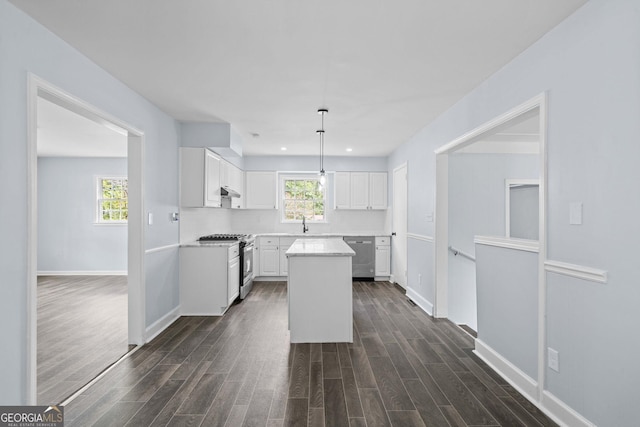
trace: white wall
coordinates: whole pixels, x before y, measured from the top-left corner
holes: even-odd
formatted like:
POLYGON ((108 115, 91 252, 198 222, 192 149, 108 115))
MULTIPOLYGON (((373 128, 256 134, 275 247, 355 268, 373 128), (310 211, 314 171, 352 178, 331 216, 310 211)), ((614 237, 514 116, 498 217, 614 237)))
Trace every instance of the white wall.
MULTIPOLYGON (((539 156, 528 154, 466 154, 461 153, 449 155, 449 245, 472 255, 475 254, 474 236, 481 235, 505 236, 505 180, 513 178, 534 179, 539 178, 539 156)), ((474 262, 449 252, 449 307, 448 316, 454 323, 467 325, 476 330, 476 270, 474 262)))
POLYGON ((96 177, 127 176, 127 158, 78 158, 40 157, 38 161, 38 271, 50 273, 89 273, 93 272, 118 273, 127 272, 127 224, 100 225, 96 223, 96 177))
MULTIPOLYGON (((67 92, 144 132, 144 205, 146 212, 154 212, 156 220, 152 226, 145 226, 145 248, 150 249, 178 243, 178 224, 169 222, 169 212, 178 212, 178 126, 175 121, 6 1, 0 0, 0 114, 0 197, 7 203, 11 203, 10 209, 3 209, 0 225, 0 270, 3 279, 0 288, 0 323, 11 326, 4 329, 0 359, 0 405, 26 404, 27 354, 27 244, 28 240, 27 169, 27 89, 28 73, 32 73, 67 92)), ((159 280, 147 280, 144 286, 146 306, 177 307, 177 281, 170 275, 159 280)), ((154 271, 154 262, 177 265, 177 251, 168 259, 156 260, 156 257, 145 257, 145 271, 154 271)), ((147 326, 164 314, 156 311, 151 317, 146 313, 147 326)))
MULTIPOLYGON (((640 249, 631 236, 640 235, 640 198, 636 197, 640 171, 637 165, 640 154, 640 79, 640 0, 591 0, 584 6, 417 134, 389 157, 389 172, 406 160, 409 165, 409 200, 421 202, 409 206, 409 232, 433 236, 433 224, 426 221, 424 211, 433 210, 435 174, 433 150, 546 91, 548 95, 547 159, 548 163, 548 259, 603 269, 609 272, 607 285, 597 284, 554 273, 547 273, 546 344, 560 351, 560 373, 546 369, 546 390, 598 426, 629 426, 637 424, 635 383, 629 378, 640 378, 640 341, 629 338, 628 325, 640 325, 640 287, 636 284, 640 273, 640 249), (569 225, 569 205, 573 202, 583 202, 584 220, 582 225, 569 225)), ((408 255, 409 263, 424 262, 433 265, 432 254, 426 251, 408 255)), ((415 277, 409 277, 409 286, 418 288, 415 277)), ((433 302, 433 294, 422 296, 433 302)))

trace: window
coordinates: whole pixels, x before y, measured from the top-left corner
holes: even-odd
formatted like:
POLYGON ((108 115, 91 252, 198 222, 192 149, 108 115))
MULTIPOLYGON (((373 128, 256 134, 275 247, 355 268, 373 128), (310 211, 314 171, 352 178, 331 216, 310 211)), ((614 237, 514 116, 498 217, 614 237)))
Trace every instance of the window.
POLYGON ((128 179, 125 177, 99 177, 97 180, 97 222, 104 224, 126 223, 128 219, 128 179))
POLYGON ((325 189, 320 185, 319 178, 314 176, 283 176, 281 181, 282 185, 282 222, 298 222, 305 218, 307 222, 323 222, 326 220, 325 213, 325 189))

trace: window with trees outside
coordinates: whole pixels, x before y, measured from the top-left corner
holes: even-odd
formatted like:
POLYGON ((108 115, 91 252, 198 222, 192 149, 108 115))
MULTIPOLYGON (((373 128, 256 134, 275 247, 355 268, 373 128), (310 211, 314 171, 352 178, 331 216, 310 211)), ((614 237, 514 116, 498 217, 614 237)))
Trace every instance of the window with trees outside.
POLYGON ((128 219, 128 179, 125 177, 99 177, 97 180, 97 223, 106 224, 126 223, 128 219))
POLYGON ((301 221, 304 217, 307 222, 326 222, 325 209, 325 188, 320 185, 319 177, 313 176, 283 176, 282 181, 282 222, 296 222, 301 221))

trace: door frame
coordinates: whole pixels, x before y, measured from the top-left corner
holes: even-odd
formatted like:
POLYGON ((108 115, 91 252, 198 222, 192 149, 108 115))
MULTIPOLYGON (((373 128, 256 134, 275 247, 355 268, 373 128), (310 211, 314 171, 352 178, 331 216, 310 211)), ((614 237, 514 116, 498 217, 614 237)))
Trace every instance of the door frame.
POLYGON ((546 147, 548 99, 547 93, 544 92, 435 150, 436 158, 436 197, 434 274, 435 284, 434 307, 434 317, 448 317, 448 248, 449 244, 448 223, 448 155, 481 139, 486 135, 495 132, 502 127, 506 127, 511 120, 524 115, 533 113, 538 109, 540 142, 539 168, 540 172, 539 181, 540 188, 539 205, 539 245, 538 268, 538 399, 544 389, 545 372, 546 314, 546 278, 544 263, 547 257, 547 210, 546 206, 548 194, 547 185, 547 151, 546 147))
POLYGON ((144 184, 144 133, 125 122, 87 103, 29 72, 27 84, 27 198, 28 202, 27 215, 27 312, 26 385, 26 395, 28 404, 33 405, 37 404, 37 239, 38 235, 37 224, 38 217, 37 192, 37 101, 40 96, 65 108, 106 126, 115 126, 126 131, 128 135, 128 157, 127 161, 129 197, 128 246, 128 343, 138 345, 144 344, 145 328, 145 298, 144 249, 144 184))
MULTIPOLYGON (((406 198, 405 199, 405 213, 404 217, 405 227, 404 264, 404 283, 398 283, 393 267, 394 266, 393 259, 398 256, 391 251, 392 262, 390 266, 392 275, 391 278, 392 281, 399 284, 402 288, 406 290, 408 286, 408 278, 407 274, 408 268, 408 240, 407 236, 408 232, 408 182, 407 178, 408 174, 408 163, 405 162, 393 169, 392 182, 392 187, 393 191, 392 198, 392 232, 395 232, 395 206, 396 208, 395 199, 396 196, 395 191, 395 175, 397 171, 404 168, 405 170, 405 182, 404 182, 406 198)), ((393 236, 392 238, 391 248, 393 248, 393 236)))

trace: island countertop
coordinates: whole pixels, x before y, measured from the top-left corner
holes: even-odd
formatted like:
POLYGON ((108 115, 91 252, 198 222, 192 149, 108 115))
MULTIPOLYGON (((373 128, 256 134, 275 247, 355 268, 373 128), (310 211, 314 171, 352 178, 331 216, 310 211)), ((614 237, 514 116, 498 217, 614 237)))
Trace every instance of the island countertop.
POLYGON ((297 239, 286 252, 286 257, 303 256, 354 256, 355 252, 341 239, 335 238, 321 238, 319 239, 297 239))

